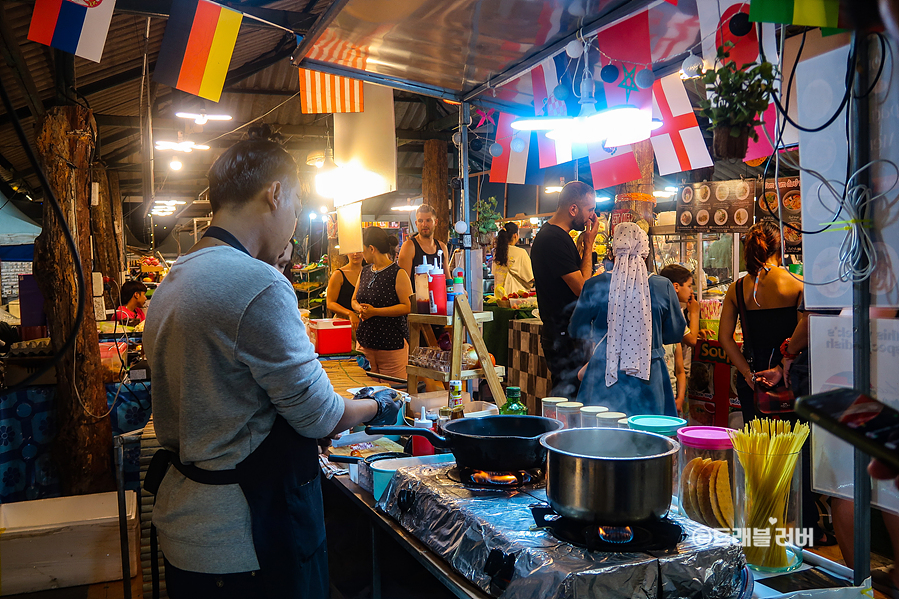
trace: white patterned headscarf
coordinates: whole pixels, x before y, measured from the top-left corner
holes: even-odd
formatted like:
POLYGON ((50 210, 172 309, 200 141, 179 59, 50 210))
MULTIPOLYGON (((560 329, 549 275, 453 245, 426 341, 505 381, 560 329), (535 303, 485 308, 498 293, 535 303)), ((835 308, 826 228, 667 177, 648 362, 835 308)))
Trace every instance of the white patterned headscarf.
POLYGON ((652 327, 648 274, 645 259, 649 252, 649 241, 646 233, 634 223, 627 222, 616 225, 612 242, 614 262, 611 279, 607 318, 608 332, 606 352, 606 368, 605 379, 607 388, 617 382, 619 369, 632 376, 645 380, 649 380, 651 359, 652 327))

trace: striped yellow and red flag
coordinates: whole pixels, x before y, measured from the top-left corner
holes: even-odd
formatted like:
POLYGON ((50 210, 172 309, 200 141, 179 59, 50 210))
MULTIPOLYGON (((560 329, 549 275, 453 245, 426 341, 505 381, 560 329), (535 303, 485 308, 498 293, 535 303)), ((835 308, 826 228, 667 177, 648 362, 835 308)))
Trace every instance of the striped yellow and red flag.
POLYGON ((362 81, 305 69, 299 69, 299 79, 301 110, 303 114, 363 112, 363 88, 362 81))
POLYGON ((243 14, 206 0, 174 0, 154 73, 154 80, 165 85, 217 102, 219 101, 242 19, 243 14))

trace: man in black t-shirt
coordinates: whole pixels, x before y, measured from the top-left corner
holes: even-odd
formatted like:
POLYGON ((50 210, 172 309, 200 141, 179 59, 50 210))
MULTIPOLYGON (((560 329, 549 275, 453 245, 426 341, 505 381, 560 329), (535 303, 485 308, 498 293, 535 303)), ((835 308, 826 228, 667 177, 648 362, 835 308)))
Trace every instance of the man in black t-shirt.
POLYGON ((569 321, 585 281, 592 275, 592 252, 586 252, 580 256, 569 234, 570 230, 583 231, 587 237, 585 247, 592 248, 600 225, 595 214, 595 193, 591 186, 579 181, 567 183, 560 193, 557 211, 538 233, 532 245, 531 257, 540 316, 543 322, 542 339, 543 350, 552 378, 552 396, 573 398, 577 396, 579 385, 576 372, 588 359, 582 344, 568 336, 569 321))

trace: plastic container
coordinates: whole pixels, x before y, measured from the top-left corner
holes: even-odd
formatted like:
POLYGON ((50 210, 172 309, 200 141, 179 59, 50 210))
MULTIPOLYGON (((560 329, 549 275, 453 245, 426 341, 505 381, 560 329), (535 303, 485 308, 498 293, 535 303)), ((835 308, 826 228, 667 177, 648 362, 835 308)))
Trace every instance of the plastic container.
POLYGON ((425 263, 415 267, 414 273, 414 283, 416 302, 416 310, 418 314, 430 314, 429 285, 429 280, 430 266, 425 263))
POLYGON ((562 397, 546 397, 541 400, 541 416, 556 419, 556 406, 560 403, 567 402, 569 399, 562 397))
MULTIPOLYGON (((435 452, 434 446, 424 437, 417 435, 412 435, 412 452, 413 456, 420 456, 433 455, 435 452)), ((427 418, 426 410, 422 407, 421 417, 414 420, 414 427, 418 428, 433 429, 433 422, 427 418)))
POLYGON ((456 294, 452 292, 448 292, 447 295, 446 313, 448 316, 452 316, 454 311, 454 306, 456 294))
POLYGON ((499 410, 495 404, 489 402, 479 401, 473 401, 466 404, 462 404, 464 417, 469 418, 475 418, 492 415, 499 415, 499 410))
POLYGON ((621 412, 615 412, 607 411, 596 414, 596 418, 598 427, 618 428, 618 421, 627 416, 627 415, 621 412))
POLYGON ((462 380, 451 380, 449 383, 449 393, 448 406, 452 408, 463 403, 462 396, 462 380))
POLYGON ((628 419, 629 418, 626 417, 622 418, 617 421, 618 427, 618 428, 622 428, 626 429, 629 428, 628 419))
POLYGON ((760 572, 779 573, 792 571, 802 565, 803 559, 801 545, 812 542, 812 538, 804 538, 800 518, 801 452, 776 455, 767 454, 755 455, 734 450, 734 482, 734 527, 740 531, 743 549, 749 568, 760 572), (775 460, 789 468, 792 464, 792 476, 783 482, 778 480, 782 469, 775 467, 769 470, 764 466, 770 467, 775 460), (754 463, 759 465, 752 468, 755 472, 748 476, 745 466, 754 463))
POLYGON ((447 291, 445 281, 444 269, 436 264, 431 266, 428 286, 429 298, 429 310, 431 314, 443 315, 447 315, 447 291))
POLYGON ((465 289, 464 288, 464 279, 460 276, 455 276, 453 279, 452 292, 458 295, 464 293, 465 289))
POLYGON ((562 422, 565 429, 581 428, 581 419, 580 410, 584 404, 580 402, 562 402, 556 404, 556 419, 562 422))
POLYGON ((373 484, 373 491, 372 493, 376 500, 380 500, 395 472, 402 467, 451 462, 455 460, 455 456, 450 453, 425 456, 388 459, 380 460, 372 462, 370 466, 372 472, 373 484))
POLYGON ((667 416, 647 415, 636 415, 628 418, 628 424, 630 429, 650 432, 663 435, 673 439, 677 440, 677 431, 687 426, 687 420, 680 418, 667 416))
POLYGON ((344 353, 349 353, 352 349, 352 325, 349 320, 339 319, 312 319, 309 326, 310 340, 318 354, 322 355, 344 353))
POLYGON ((694 426, 678 429, 677 436, 681 446, 678 458, 678 501, 682 515, 714 528, 733 528, 734 453, 732 443, 726 428, 705 426, 694 426))
MULTIPOLYGON (((687 426, 687 420, 675 417, 654 415, 638 415, 628 418, 628 422, 629 428, 663 435, 678 441, 677 435, 677 431, 687 426)), ((679 480, 679 465, 676 459, 673 464, 673 485, 672 492, 673 496, 678 496, 679 480)))
POLYGON ((594 428, 600 426, 597 419, 598 414, 604 413, 610 411, 605 406, 585 406, 580 409, 581 417, 581 426, 584 428, 594 428))

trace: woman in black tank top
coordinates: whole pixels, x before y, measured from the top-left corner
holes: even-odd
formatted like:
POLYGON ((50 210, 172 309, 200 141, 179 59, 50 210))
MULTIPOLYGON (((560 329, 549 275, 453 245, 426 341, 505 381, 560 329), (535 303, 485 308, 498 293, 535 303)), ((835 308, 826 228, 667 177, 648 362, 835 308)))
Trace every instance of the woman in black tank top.
POLYGON ((362 252, 348 254, 349 263, 343 267, 333 272, 329 280, 326 296, 327 309, 334 313, 336 317, 350 320, 355 330, 359 322, 358 314, 352 309, 352 299, 362 267, 362 252))

